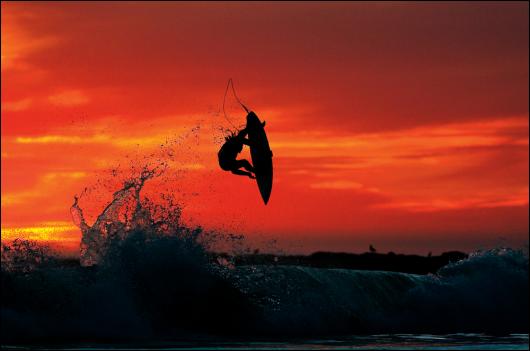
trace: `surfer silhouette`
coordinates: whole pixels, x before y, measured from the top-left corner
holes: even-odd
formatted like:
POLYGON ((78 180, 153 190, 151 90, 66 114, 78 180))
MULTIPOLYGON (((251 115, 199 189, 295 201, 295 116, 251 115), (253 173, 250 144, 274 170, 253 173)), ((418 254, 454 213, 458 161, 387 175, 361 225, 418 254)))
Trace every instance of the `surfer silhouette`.
POLYGON ((244 129, 238 132, 234 132, 225 138, 225 142, 222 146, 218 153, 219 166, 226 171, 230 171, 234 174, 243 176, 247 176, 252 179, 255 179, 254 168, 248 160, 244 159, 238 160, 237 156, 242 150, 244 145, 250 146, 249 140, 245 138, 248 133, 246 126, 244 129), (246 171, 240 169, 244 168, 246 171))
POLYGON ((233 94, 239 104, 247 112, 246 121, 246 125, 243 130, 232 132, 229 136, 225 137, 225 142, 220 149, 218 153, 218 159, 221 169, 231 172, 236 175, 246 176, 252 179, 256 179, 259 191, 265 205, 268 203, 272 190, 273 176, 272 152, 270 148, 265 130, 265 122, 261 122, 257 115, 251 111, 241 102, 236 93, 234 88, 232 79, 229 79, 225 92, 222 109, 225 118, 235 129, 235 126, 226 115, 225 106, 226 96, 231 85, 233 94), (244 145, 249 146, 252 163, 245 159, 237 159, 237 155, 242 151, 244 145))

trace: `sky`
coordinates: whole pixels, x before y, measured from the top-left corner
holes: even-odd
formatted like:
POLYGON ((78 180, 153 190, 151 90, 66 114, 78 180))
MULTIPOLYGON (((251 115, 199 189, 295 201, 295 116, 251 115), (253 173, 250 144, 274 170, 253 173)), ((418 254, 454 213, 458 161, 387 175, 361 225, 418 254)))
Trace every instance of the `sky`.
MULTIPOLYGON (((337 251, 364 252, 371 243, 381 252, 438 253, 449 250, 471 251, 490 247, 527 245, 529 225, 529 143, 528 2, 447 3, 349 2, 198 2, 1 2, 1 187, 2 241, 22 237, 52 244, 74 254, 77 250, 81 232, 73 224, 69 210, 74 196, 87 187, 98 188, 86 201, 92 220, 120 186, 109 175, 109 169, 127 170, 131 165, 158 153, 170 141, 184 139, 168 172, 176 176, 152 185, 152 192, 160 187, 182 195, 185 221, 207 228, 242 233, 248 238, 287 252, 337 251), (274 184, 269 205, 263 205, 255 182, 222 171, 216 162, 223 128, 232 127, 220 111, 227 79, 233 78, 239 97, 267 123, 265 128, 274 154, 274 184)), ((235 125, 244 124, 245 114, 228 95, 228 119, 235 125)))

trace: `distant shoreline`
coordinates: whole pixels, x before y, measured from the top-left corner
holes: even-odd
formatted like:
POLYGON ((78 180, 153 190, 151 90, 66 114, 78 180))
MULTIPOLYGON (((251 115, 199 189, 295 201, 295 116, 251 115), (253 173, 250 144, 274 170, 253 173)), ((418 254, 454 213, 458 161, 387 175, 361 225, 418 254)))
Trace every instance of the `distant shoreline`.
MULTIPOLYGON (((468 254, 457 251, 449 251, 439 255, 425 256, 405 254, 396 254, 392 252, 384 254, 378 253, 363 253, 359 254, 351 253, 321 252, 316 252, 309 255, 286 255, 264 254, 259 253, 240 255, 230 255, 226 253, 211 253, 210 256, 213 261, 223 262, 235 266, 260 265, 266 265, 270 266, 279 265, 307 266, 308 267, 332 269, 342 269, 384 271, 418 274, 422 275, 435 273, 441 268, 452 262, 456 262, 468 257, 468 254)), ((66 266, 75 266, 79 265, 79 260, 74 258, 66 258, 60 260, 60 264, 66 266)))
MULTIPOLYGON (((384 254, 378 253, 366 253, 358 254, 350 253, 318 252, 308 255, 287 255, 259 254, 240 255, 232 258, 233 263, 237 266, 246 265, 289 265, 306 266, 318 268, 337 268, 361 270, 373 270, 420 274, 436 273, 442 267, 450 263, 459 261, 468 257, 468 254, 457 251, 449 251, 436 256, 425 256, 402 254, 396 254, 392 252, 384 254)), ((221 254, 217 257, 224 257, 228 258, 228 255, 221 254)))

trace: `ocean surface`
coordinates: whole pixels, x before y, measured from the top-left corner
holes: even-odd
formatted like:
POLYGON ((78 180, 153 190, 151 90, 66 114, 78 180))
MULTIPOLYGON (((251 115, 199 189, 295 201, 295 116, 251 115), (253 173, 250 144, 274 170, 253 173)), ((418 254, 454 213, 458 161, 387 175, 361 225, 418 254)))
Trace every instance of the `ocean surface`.
POLYGON ((27 345, 20 345, 14 346, 4 345, 4 349, 24 349, 28 348, 59 350, 119 350, 123 349, 140 350, 154 349, 159 350, 231 350, 235 349, 256 350, 309 350, 313 349, 334 350, 461 350, 529 350, 528 334, 512 334, 505 336, 494 336, 482 334, 463 333, 459 334, 436 335, 430 334, 389 334, 339 337, 335 338, 279 341, 225 341, 221 342, 217 341, 171 342, 151 344, 90 344, 51 346, 27 345))

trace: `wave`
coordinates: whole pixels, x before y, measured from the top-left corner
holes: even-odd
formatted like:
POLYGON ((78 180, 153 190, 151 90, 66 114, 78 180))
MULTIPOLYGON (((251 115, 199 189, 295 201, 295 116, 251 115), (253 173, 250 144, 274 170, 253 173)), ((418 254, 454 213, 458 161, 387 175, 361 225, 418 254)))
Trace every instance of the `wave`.
POLYGON ((343 269, 327 269, 291 266, 253 266, 237 268, 235 274, 236 286, 264 309, 264 325, 269 329, 275 331, 287 330, 296 334, 321 333, 348 333, 427 332, 431 333, 472 332, 503 333, 528 330, 528 256, 521 251, 507 249, 476 252, 467 259, 443 267, 436 275, 422 275, 377 271, 359 271, 343 269))
POLYGON ((460 332, 503 333, 528 332, 528 257, 520 251, 504 249, 480 252, 467 259, 444 267, 435 275, 418 275, 392 272, 313 268, 296 266, 253 266, 227 267, 216 262, 193 237, 184 238, 170 237, 154 239, 137 230, 110 250, 102 264, 89 267, 49 264, 30 272, 2 271, 2 340, 13 342, 43 340, 55 342, 86 340, 97 341, 168 339, 188 338, 200 335, 295 337, 323 335, 377 333, 443 333, 460 332))

